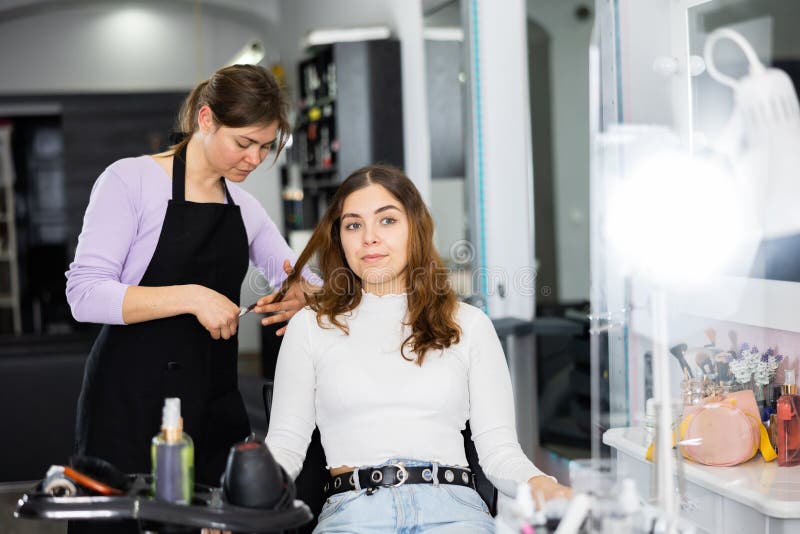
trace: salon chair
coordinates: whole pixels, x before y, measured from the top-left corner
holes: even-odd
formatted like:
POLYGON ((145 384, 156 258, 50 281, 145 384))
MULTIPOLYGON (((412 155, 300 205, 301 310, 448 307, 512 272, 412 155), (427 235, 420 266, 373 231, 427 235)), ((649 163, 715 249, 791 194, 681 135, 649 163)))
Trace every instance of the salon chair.
MULTIPOLYGON (((319 429, 315 427, 302 468, 295 482, 297 497, 308 505, 316 519, 319 514, 326 499, 323 487, 330 475, 326 465, 324 452, 321 442, 319 429)), ((497 490, 487 478, 479 465, 477 451, 471 437, 471 430, 467 421, 466 429, 462 432, 468 465, 475 476, 476 489, 489 508, 492 516, 496 515, 497 490)), ((273 387, 273 380, 268 380, 262 387, 262 391, 268 430, 269 426, 273 387)), ((316 520, 309 525, 301 528, 300 533, 311 532, 316 525, 316 520)))

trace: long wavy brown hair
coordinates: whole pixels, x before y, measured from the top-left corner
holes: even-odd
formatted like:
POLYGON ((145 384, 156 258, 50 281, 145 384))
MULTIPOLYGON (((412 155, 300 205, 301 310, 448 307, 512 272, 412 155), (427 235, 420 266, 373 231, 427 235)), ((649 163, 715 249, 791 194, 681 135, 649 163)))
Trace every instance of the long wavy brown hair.
POLYGON ((279 299, 290 285, 297 281, 303 268, 312 258, 317 257, 323 283, 322 290, 307 295, 308 304, 316 313, 319 327, 325 327, 325 320, 349 335, 349 329, 343 315, 359 306, 362 298, 362 282, 347 263, 340 238, 341 216, 345 199, 352 193, 373 184, 382 186, 403 205, 409 222, 408 263, 405 270, 408 311, 405 324, 411 327, 411 332, 400 347, 403 358, 421 365, 428 351, 444 349, 460 341, 461 330, 455 319, 458 301, 449 281, 448 272, 433 244, 434 225, 432 217, 413 183, 400 169, 386 165, 373 165, 357 169, 339 186, 328 208, 299 257, 292 273, 283 284, 279 299), (407 351, 415 353, 417 358, 407 357, 407 351))

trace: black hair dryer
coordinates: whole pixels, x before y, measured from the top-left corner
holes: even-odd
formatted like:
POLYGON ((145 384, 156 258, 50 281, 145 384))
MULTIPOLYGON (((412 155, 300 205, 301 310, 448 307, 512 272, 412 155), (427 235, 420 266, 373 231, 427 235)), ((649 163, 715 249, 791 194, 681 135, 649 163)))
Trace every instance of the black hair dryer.
POLYGON ((222 490, 226 501, 233 505, 251 508, 270 509, 284 509, 292 504, 295 494, 294 483, 275 460, 266 445, 256 442, 241 442, 231 447, 222 481, 222 490))

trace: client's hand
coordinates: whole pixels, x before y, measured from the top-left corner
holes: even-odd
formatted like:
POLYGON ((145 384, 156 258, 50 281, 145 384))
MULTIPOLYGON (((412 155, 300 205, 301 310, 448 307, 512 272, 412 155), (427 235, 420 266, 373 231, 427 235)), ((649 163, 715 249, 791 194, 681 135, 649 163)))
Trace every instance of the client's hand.
POLYGON ((546 500, 561 498, 568 499, 572 497, 572 492, 571 488, 562 485, 556 482, 548 476, 534 476, 527 481, 532 494, 539 507, 543 505, 540 499, 546 500))

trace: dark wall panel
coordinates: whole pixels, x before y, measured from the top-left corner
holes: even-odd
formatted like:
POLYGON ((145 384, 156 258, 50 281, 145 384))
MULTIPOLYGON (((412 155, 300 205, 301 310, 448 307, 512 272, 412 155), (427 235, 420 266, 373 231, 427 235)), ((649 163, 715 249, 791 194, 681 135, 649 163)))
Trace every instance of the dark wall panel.
POLYGON ((459 79, 462 68, 462 43, 457 41, 439 41, 427 40, 425 44, 426 50, 426 74, 431 150, 431 177, 436 178, 465 176, 465 152, 463 95, 464 85, 459 79))
POLYGON ((67 98, 64 103, 62 126, 64 135, 69 234, 73 236, 72 247, 76 244, 92 185, 105 168, 117 159, 156 152, 167 147, 169 133, 174 124, 174 120, 184 94, 147 94, 143 95, 100 95, 67 98))

